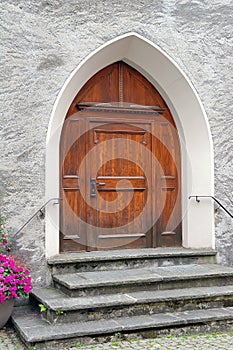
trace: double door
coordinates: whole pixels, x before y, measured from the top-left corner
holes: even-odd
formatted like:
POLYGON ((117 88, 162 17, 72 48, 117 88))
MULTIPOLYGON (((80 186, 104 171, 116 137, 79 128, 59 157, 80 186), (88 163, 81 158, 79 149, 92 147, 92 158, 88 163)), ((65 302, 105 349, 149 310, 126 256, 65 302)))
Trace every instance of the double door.
POLYGON ((151 109, 140 108, 136 106, 116 106, 86 106, 65 121, 61 140, 61 182, 60 186, 61 190, 60 235, 61 251, 105 250, 129 248, 143 248, 161 246, 171 246, 180 245, 181 241, 180 218, 180 179, 177 137, 173 135, 177 131, 163 116, 161 112, 151 109))

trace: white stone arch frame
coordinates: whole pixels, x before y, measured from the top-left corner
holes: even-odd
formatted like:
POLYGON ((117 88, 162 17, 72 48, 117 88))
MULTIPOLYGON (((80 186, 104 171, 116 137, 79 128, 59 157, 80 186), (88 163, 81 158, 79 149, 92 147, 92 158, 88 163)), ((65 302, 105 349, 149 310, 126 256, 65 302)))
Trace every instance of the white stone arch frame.
MULTIPOLYGON (((214 248, 215 241, 214 228, 214 207, 212 201, 208 199, 203 200, 199 203, 187 198, 191 195, 213 195, 214 187, 213 145, 208 120, 200 100, 195 90, 185 75, 171 58, 152 42, 135 33, 129 33, 111 40, 96 50, 81 62, 65 83, 57 99, 52 112, 47 135, 46 152, 46 200, 59 196, 59 148, 60 136, 65 116, 70 105, 77 93, 92 76, 101 69, 117 61, 122 60, 131 65, 147 77, 161 94, 168 105, 176 122, 180 137, 183 140, 181 144, 182 164, 182 190, 183 246, 189 248, 214 248)), ((49 257, 59 253, 59 206, 50 204, 47 208, 46 215, 46 256, 49 257)))

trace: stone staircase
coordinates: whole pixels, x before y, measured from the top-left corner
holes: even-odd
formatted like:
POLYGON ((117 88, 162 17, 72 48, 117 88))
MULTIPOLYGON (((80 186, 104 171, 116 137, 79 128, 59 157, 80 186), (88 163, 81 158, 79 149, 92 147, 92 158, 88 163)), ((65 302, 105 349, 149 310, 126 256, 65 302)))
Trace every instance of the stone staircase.
POLYGON ((33 345, 38 349, 64 349, 64 346, 73 346, 77 343, 84 343, 94 339, 99 339, 119 332, 123 334, 141 333, 145 336, 176 332, 213 331, 233 328, 233 268, 222 266, 215 264, 215 251, 191 250, 180 248, 156 249, 128 250, 101 252, 62 254, 49 259, 48 263, 51 270, 52 280, 51 286, 47 288, 34 288, 30 298, 31 305, 16 308, 12 317, 13 323, 24 343, 29 347, 33 345), (39 304, 44 304, 44 312, 39 312, 39 304))

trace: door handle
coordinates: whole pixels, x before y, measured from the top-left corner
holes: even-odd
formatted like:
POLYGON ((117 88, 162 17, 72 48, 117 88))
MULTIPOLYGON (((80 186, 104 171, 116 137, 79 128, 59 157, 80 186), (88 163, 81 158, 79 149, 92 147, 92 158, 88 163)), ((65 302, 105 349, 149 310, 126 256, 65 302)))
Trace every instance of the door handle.
POLYGON ((90 196, 92 197, 96 197, 96 185, 101 186, 105 186, 106 183, 104 182, 96 182, 96 179, 95 178, 91 178, 90 183, 91 183, 90 196))
POLYGON ((96 180, 95 178, 91 178, 90 182, 91 186, 90 191, 90 196, 92 197, 96 197, 96 180))

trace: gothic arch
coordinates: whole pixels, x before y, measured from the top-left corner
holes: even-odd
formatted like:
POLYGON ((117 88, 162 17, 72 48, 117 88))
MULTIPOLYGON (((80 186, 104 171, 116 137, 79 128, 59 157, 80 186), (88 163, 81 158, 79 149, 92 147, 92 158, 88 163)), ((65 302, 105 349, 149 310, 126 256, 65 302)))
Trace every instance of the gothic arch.
MULTIPOLYGON (((181 147, 182 159, 183 196, 182 200, 183 232, 183 246, 189 248, 214 248, 214 214, 213 205, 209 199, 198 203, 187 198, 192 194, 207 195, 213 195, 213 151, 211 134, 207 118, 199 97, 186 76, 179 68, 175 62, 156 45, 136 33, 128 33, 106 43, 81 62, 65 83, 57 99, 52 112, 48 130, 46 148, 46 199, 59 197, 59 146, 60 136, 65 116, 70 105, 76 94, 89 79, 98 71, 114 62, 122 60, 129 64, 143 74, 156 88, 165 100, 173 115, 182 141, 181 147)), ((59 211, 57 205, 51 205, 47 208, 46 217, 46 257, 58 254, 59 250, 59 211)))

